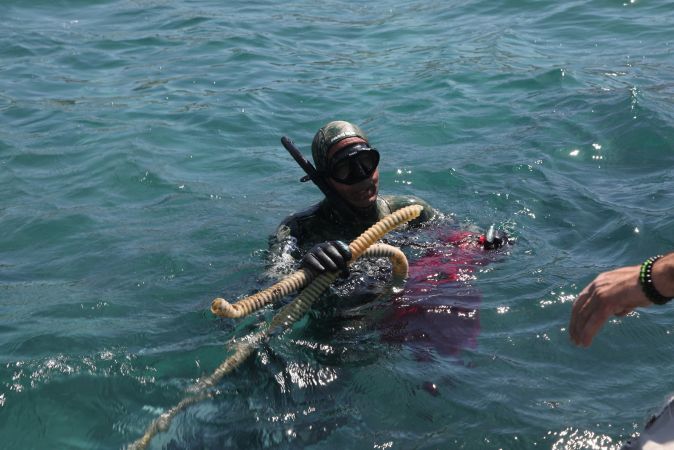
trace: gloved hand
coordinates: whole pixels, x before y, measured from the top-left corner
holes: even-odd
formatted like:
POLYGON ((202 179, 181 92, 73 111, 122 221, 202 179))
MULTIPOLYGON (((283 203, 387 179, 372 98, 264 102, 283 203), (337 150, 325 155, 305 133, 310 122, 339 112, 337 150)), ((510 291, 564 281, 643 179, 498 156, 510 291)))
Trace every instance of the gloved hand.
POLYGON ((509 243, 507 235, 504 230, 496 230, 492 224, 489 229, 485 235, 480 236, 479 241, 483 248, 487 250, 494 250, 500 248, 505 245, 509 243))
POLYGON ((347 264, 351 259, 352 255, 348 245, 341 241, 327 241, 316 245, 309 250, 301 260, 300 267, 310 270, 318 274, 328 271, 336 271, 341 270, 343 277, 348 275, 347 264))

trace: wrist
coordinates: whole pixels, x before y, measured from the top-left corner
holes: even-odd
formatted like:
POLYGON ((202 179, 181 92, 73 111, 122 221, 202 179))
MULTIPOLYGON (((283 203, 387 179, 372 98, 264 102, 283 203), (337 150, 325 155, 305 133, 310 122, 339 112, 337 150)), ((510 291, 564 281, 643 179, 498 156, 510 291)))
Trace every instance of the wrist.
POLYGON ((666 275, 662 273, 662 269, 666 269, 659 263, 660 268, 654 272, 655 267, 658 262, 662 263, 662 254, 649 258, 641 264, 639 274, 639 282, 643 292, 648 299, 653 303, 662 305, 672 300, 672 296, 666 294, 669 294, 669 290, 661 291, 665 286, 666 275))
POLYGON ((660 294, 661 294, 665 297, 670 298, 674 297, 674 254, 669 254, 659 259, 653 263, 652 272, 652 279, 654 286, 660 294))

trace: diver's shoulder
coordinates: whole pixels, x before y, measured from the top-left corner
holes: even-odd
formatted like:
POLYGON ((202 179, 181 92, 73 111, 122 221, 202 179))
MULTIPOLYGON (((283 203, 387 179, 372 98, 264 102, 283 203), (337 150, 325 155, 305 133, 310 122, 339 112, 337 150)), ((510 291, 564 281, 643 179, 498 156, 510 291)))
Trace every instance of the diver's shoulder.
POLYGON ((405 207, 413 205, 421 205, 424 209, 420 217, 421 221, 429 220, 435 215, 435 211, 430 204, 421 198, 413 195, 383 195, 379 197, 386 202, 391 212, 393 212, 405 207))
POLYGON ((323 202, 319 202, 305 209, 289 215, 280 223, 279 228, 283 227, 288 228, 291 232, 291 234, 295 234, 299 231, 311 226, 315 221, 320 221, 323 214, 323 202))
POLYGON ((321 202, 314 204, 303 210, 295 212, 289 215, 284 219, 282 223, 299 220, 305 220, 315 216, 318 214, 321 208, 321 202))

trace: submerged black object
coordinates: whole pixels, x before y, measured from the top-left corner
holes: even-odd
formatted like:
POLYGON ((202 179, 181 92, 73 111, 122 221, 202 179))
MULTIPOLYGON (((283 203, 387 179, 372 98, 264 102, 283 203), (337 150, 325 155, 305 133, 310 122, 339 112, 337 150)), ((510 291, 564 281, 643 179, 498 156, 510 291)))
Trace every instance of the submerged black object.
POLYGON ((316 169, 302 154, 292 141, 286 136, 282 136, 281 141, 284 147, 291 155, 305 172, 306 176, 302 177, 300 181, 305 182, 311 180, 317 186, 330 202, 346 216, 352 219, 357 219, 358 215, 352 207, 332 188, 329 185, 320 173, 316 169))
POLYGON ((504 230, 495 229, 495 225, 491 225, 483 239, 481 243, 482 243, 485 249, 489 250, 501 248, 503 246, 510 243, 507 235, 504 230))

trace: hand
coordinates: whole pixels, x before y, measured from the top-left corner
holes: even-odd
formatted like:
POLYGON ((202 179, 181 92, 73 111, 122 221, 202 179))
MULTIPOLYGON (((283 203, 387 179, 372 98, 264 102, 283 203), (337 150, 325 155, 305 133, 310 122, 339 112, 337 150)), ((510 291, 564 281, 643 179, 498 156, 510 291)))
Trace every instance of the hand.
POLYGON ((348 274, 347 263, 351 260, 352 256, 350 249, 343 241, 327 241, 316 245, 309 250, 304 256, 300 264, 302 268, 308 269, 318 274, 328 271, 342 271, 342 276, 348 274))
POLYGON ((594 281, 584 288, 574 302, 569 327, 570 337, 575 344, 587 347, 605 322, 612 316, 624 316, 637 307, 647 307, 653 303, 643 293, 639 280, 640 265, 620 268, 612 271, 602 273, 596 277, 594 281))

